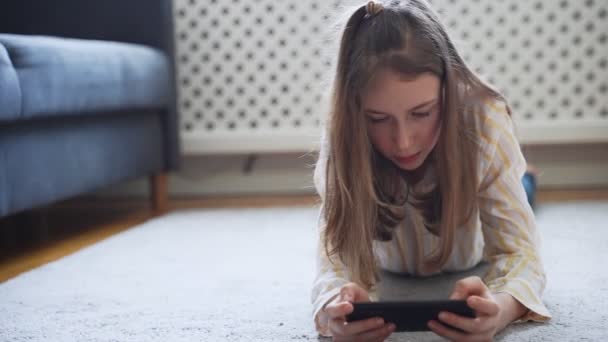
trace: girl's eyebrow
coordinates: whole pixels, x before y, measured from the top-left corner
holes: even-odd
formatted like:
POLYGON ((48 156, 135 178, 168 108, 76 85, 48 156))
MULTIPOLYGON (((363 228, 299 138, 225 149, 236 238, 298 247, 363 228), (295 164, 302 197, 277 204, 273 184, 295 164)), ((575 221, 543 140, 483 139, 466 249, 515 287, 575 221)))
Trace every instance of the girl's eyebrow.
MULTIPOLYGON (((409 112, 419 109, 425 106, 433 103, 437 101, 437 98, 432 98, 434 99, 429 100, 415 106, 408 111, 409 112)), ((373 109, 368 109, 370 108, 366 109, 365 108, 365 112, 376 114, 390 115, 389 114, 389 113, 384 112, 373 109)))

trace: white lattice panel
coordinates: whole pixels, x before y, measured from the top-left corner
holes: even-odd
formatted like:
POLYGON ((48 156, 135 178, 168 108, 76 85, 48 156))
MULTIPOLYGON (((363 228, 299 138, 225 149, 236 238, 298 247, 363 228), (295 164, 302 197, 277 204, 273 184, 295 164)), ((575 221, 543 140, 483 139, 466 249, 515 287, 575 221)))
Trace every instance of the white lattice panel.
MULTIPOLYGON (((324 56, 335 47, 338 41, 327 42, 328 23, 333 22, 342 5, 351 5, 353 1, 293 0, 174 0, 181 127, 185 153, 255 152, 276 151, 305 151, 315 147, 318 140, 320 121, 326 109, 327 80, 333 71, 333 60, 324 56)), ((526 143, 608 141, 608 17, 608 1, 556 0, 532 1, 510 0, 432 0, 432 4, 438 10, 461 53, 472 67, 506 94, 513 106, 522 141, 526 143)))
POLYGON ((608 141, 608 45, 607 41, 608 25, 608 1, 578 0, 499 1, 483 0, 471 1, 436 0, 432 1, 440 13, 448 29, 466 60, 491 83, 496 85, 510 100, 518 126, 521 139, 524 143, 558 143, 608 141))

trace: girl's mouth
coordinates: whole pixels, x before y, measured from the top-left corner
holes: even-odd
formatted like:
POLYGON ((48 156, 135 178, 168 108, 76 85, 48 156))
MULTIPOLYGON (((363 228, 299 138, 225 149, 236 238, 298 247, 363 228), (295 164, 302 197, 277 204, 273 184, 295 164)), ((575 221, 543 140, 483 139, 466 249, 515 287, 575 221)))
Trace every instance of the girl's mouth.
POLYGON ((420 154, 420 152, 419 152, 415 154, 407 157, 395 157, 396 160, 401 164, 410 164, 416 161, 418 158, 420 154))

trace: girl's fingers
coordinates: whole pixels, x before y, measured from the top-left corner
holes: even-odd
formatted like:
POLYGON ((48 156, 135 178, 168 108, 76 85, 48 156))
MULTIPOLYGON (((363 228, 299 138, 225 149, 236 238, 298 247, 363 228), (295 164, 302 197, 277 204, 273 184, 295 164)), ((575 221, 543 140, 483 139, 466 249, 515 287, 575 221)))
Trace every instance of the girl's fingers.
POLYGON ((348 284, 341 288, 339 295, 341 301, 347 301, 351 302, 354 300, 354 296, 352 293, 354 290, 350 288, 348 284))
POLYGON ((351 303, 347 302, 339 302, 337 303, 333 303, 329 304, 325 307, 324 311, 329 315, 330 319, 338 318, 339 317, 343 317, 351 313, 354 309, 353 305, 351 303))
POLYGON ((465 332, 470 333, 476 333, 484 331, 484 328, 482 319, 478 317, 476 318, 472 318, 460 316, 449 312, 441 312, 439 315, 439 320, 444 323, 454 328, 457 328, 465 332))
POLYGON ((389 337, 395 330, 395 326, 392 324, 386 324, 380 327, 354 336, 352 335, 334 335, 332 340, 336 342, 345 341, 354 341, 352 340, 361 341, 371 341, 369 342, 383 341, 389 337))
MULTIPOLYGON (((370 331, 375 331, 380 328, 384 327, 384 320, 380 318, 370 318, 365 320, 355 321, 346 323, 345 324, 343 320, 339 319, 330 322, 330 326, 333 325, 333 331, 334 335, 347 336, 352 336, 356 335, 363 334, 370 331)), ((332 330, 331 326, 329 330, 332 330)))
POLYGON ((357 335, 356 338, 357 341, 383 341, 391 335, 395 330, 394 324, 390 323, 391 324, 386 324, 374 330, 368 331, 364 333, 357 335))
POLYGON ((480 294, 484 293, 487 289, 486 285, 483 282, 480 277, 476 276, 472 276, 460 280, 455 283, 453 291, 449 298, 453 300, 458 300, 467 298, 470 295, 476 294, 480 294))
POLYGON ((483 315, 492 316, 497 315, 499 311, 499 306, 494 300, 481 297, 477 296, 470 296, 467 300, 467 305, 477 312, 483 315))
POLYGON ((437 321, 433 320, 428 322, 428 326, 432 331, 438 335, 443 337, 449 340, 456 341, 464 340, 467 336, 466 334, 449 328, 437 321))

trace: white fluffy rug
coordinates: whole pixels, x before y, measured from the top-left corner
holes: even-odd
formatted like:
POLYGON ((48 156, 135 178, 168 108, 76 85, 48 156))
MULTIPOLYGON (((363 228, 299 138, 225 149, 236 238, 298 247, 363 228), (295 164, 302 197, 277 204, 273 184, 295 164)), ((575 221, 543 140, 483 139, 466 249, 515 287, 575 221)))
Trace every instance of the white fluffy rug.
MULTIPOLYGON (((318 340, 311 321, 310 286, 313 278, 317 208, 277 208, 273 209, 238 209, 181 211, 153 220, 57 261, 21 275, 0 285, 0 341, 275 341, 318 340)), ((608 202, 542 205, 537 212, 537 220, 544 239, 543 254, 549 278, 545 301, 555 317, 549 324, 514 324, 498 336, 497 340, 511 341, 602 340, 608 335, 608 268, 604 265, 608 257, 608 202)), ((453 282, 467 274, 441 276, 423 280, 385 274, 380 295, 386 299, 419 297, 442 298, 446 296, 453 282)), ((399 333, 392 336, 390 341, 439 340, 430 333, 399 333)), ((482 267, 468 273, 482 273, 482 267)))

